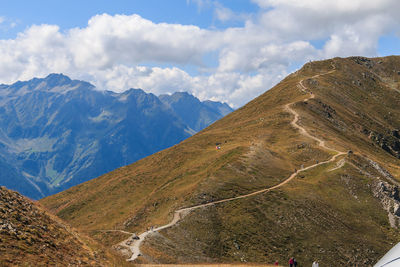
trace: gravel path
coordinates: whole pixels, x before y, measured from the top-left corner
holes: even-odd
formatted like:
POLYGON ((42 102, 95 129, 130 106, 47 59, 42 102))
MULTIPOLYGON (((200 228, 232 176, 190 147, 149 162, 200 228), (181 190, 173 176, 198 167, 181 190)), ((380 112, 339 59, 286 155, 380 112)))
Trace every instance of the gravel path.
MULTIPOLYGON (((192 210, 230 201, 232 201, 249 197, 270 191, 281 187, 289 182, 299 173, 313 168, 323 164, 335 161, 337 157, 338 157, 347 153, 326 146, 325 141, 309 134, 305 128, 298 124, 299 114, 291 107, 295 102, 284 105, 284 108, 289 112, 293 114, 295 118, 291 121, 291 125, 295 128, 298 129, 300 133, 307 137, 316 141, 321 148, 337 153, 331 159, 314 164, 296 171, 289 176, 286 180, 274 186, 257 191, 247 194, 203 204, 180 209, 174 212, 174 216, 171 222, 165 225, 147 231, 140 234, 138 239, 133 239, 134 235, 118 244, 119 245, 130 249, 132 256, 126 261, 134 261, 141 254, 140 250, 140 246, 147 236, 153 233, 170 227, 174 225, 192 210)), ((298 86, 302 91, 308 93, 310 96, 302 101, 308 101, 316 96, 303 85, 304 78, 299 82, 298 86)), ((334 70, 313 76, 310 78, 316 78, 323 75, 329 74, 335 71, 335 68, 334 70)), ((121 230, 120 232, 129 233, 121 230)), ((116 232, 120 230, 112 230, 116 232)))

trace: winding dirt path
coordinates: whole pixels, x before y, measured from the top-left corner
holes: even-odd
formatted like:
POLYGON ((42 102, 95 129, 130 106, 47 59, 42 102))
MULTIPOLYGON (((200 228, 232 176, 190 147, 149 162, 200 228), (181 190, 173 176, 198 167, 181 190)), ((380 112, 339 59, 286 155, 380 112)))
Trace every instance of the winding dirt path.
MULTIPOLYGON (((347 154, 345 153, 326 146, 325 141, 313 136, 307 132, 305 128, 298 124, 299 114, 291 107, 296 101, 283 106, 286 110, 294 115, 294 119, 291 121, 291 125, 295 128, 299 130, 300 133, 307 137, 316 141, 320 147, 336 153, 331 159, 314 164, 296 171, 289 176, 286 180, 274 186, 257 191, 247 194, 225 199, 211 202, 204 204, 183 208, 175 211, 172 221, 165 225, 147 231, 140 234, 138 239, 134 239, 134 234, 129 238, 119 243, 118 245, 130 249, 132 256, 126 261, 134 261, 141 254, 140 250, 140 246, 147 236, 154 232, 156 232, 170 227, 174 225, 192 210, 231 201, 249 197, 270 191, 283 186, 289 182, 298 174, 323 164, 335 161, 337 157, 347 154)), ((309 94, 310 96, 302 101, 307 101, 315 97, 313 93, 308 90, 303 84, 304 78, 298 84, 299 88, 304 92, 309 94)), ((334 65, 332 70, 325 73, 312 76, 311 78, 316 78, 320 76, 329 74, 335 71, 334 65)), ((120 232, 129 233, 121 230, 120 232)), ((111 230, 115 232, 120 230, 111 230)))

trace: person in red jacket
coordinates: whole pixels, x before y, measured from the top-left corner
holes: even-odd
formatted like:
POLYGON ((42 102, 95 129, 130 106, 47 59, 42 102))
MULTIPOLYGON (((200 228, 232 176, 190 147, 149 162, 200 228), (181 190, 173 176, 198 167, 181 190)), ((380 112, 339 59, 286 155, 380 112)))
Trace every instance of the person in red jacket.
POLYGON ((289 263, 289 267, 293 267, 294 265, 294 258, 292 258, 294 257, 290 258, 289 263))

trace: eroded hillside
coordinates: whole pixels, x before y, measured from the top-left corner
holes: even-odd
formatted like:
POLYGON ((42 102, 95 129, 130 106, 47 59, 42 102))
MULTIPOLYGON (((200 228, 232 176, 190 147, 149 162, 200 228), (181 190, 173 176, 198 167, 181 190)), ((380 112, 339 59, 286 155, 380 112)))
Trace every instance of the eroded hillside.
POLYGON ((107 229, 116 229, 139 233, 151 226, 168 224, 176 209, 243 195, 276 185, 298 172, 290 182, 270 191, 193 210, 175 225, 149 236, 142 248, 144 255, 138 261, 157 262, 272 262, 278 258, 281 263, 294 254, 301 263, 311 262, 317 258, 322 262, 345 265, 373 263, 398 240, 398 179, 400 172, 399 164, 400 94, 400 57, 392 57, 371 59, 355 57, 307 63, 302 69, 290 75, 276 86, 243 107, 178 145, 56 195, 43 199, 42 203, 68 222, 111 246, 128 237, 120 233, 99 231, 107 229), (297 122, 290 109, 299 114, 297 122))
POLYGON ((67 225, 62 222, 16 192, 8 190, 4 187, 0 187, 0 266, 33 266, 37 265, 42 266, 114 266, 124 264, 121 260, 117 259, 94 242, 89 239, 79 235, 67 225))

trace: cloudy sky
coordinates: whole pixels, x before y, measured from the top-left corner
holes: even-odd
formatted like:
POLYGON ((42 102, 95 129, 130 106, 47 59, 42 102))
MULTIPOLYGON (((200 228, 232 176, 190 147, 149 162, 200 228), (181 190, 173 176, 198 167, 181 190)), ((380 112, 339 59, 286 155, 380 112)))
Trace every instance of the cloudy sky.
POLYGON ((396 0, 170 0, 72 0, 66 1, 44 0, 0 0, 0 83, 12 83, 16 81, 46 76, 50 73, 64 73, 72 78, 89 81, 99 88, 119 92, 132 88, 141 88, 156 95, 178 91, 188 91, 201 99, 209 99, 227 102, 234 107, 239 107, 267 90, 287 75, 310 60, 357 55, 368 56, 384 56, 400 53, 400 1, 396 0))

